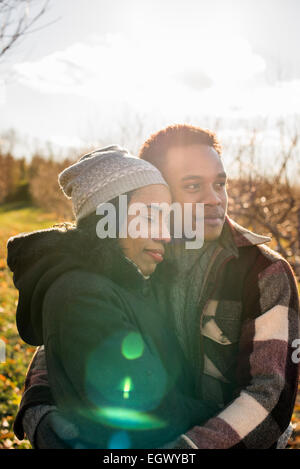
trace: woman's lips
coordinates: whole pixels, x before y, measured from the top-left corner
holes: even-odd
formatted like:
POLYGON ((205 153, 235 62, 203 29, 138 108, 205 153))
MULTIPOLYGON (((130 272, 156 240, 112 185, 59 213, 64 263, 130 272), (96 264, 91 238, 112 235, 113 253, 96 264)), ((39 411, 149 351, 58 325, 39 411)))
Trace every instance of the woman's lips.
POLYGON ((145 250, 145 252, 149 255, 158 263, 162 262, 164 258, 162 253, 158 251, 152 250, 145 250))

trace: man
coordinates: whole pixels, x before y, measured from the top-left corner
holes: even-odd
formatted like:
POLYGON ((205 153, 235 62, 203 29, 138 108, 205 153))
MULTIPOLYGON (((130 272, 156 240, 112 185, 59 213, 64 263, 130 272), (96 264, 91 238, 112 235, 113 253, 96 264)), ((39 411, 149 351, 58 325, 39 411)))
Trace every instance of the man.
MULTIPOLYGON (((264 244, 270 239, 257 235, 239 226, 227 216, 226 174, 222 163, 220 146, 214 134, 196 127, 185 125, 169 126, 150 137, 141 148, 139 156, 157 166, 170 186, 174 203, 204 203, 204 228, 205 242, 202 248, 197 250, 184 250, 184 243, 174 240, 168 254, 177 265, 177 274, 166 292, 161 284, 156 286, 157 297, 170 303, 175 329, 183 349, 194 370, 196 392, 199 397, 213 399, 220 408, 220 413, 202 426, 196 426, 170 444, 170 448, 218 449, 241 448, 275 448, 280 437, 289 434, 288 428, 294 405, 298 383, 298 365, 292 361, 293 341, 299 337, 299 299, 294 275, 287 261, 264 244)), ((17 436, 22 437, 22 420, 32 441, 43 441, 43 435, 56 439, 59 447, 60 437, 64 439, 68 431, 68 425, 62 425, 64 436, 57 430, 59 421, 47 382, 47 375, 42 350, 35 357, 27 377, 26 388, 15 425, 17 436)))

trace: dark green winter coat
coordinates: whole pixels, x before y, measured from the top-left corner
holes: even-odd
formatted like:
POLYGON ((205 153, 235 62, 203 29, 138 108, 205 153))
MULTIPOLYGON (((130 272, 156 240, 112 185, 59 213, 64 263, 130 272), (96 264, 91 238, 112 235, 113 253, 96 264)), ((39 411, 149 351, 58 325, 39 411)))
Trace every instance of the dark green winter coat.
MULTIPOLYGON (((23 255, 23 262, 16 261, 11 245, 9 262, 14 269, 14 281, 20 293, 17 315, 19 331, 24 340, 35 345, 45 344, 49 382, 56 405, 78 428, 78 439, 66 442, 72 448, 79 444, 94 448, 108 448, 120 444, 126 447, 137 448, 157 447, 173 439, 200 421, 206 421, 217 409, 195 398, 193 382, 189 366, 183 354, 174 332, 169 312, 156 301, 151 285, 152 279, 146 280, 123 255, 116 240, 103 240, 98 252, 91 252, 73 232, 65 233, 55 230, 47 230, 15 239, 15 252, 23 255)), ((170 276, 163 269, 159 274, 162 281, 170 276)))

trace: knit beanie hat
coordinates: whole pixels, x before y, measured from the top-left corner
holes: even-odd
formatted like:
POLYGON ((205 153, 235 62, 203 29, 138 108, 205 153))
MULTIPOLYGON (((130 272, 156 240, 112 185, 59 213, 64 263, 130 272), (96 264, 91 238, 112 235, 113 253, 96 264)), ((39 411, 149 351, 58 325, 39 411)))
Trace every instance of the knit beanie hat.
POLYGON ((81 157, 78 162, 68 167, 61 172, 58 177, 59 184, 64 193, 67 197, 72 199, 73 209, 77 222, 81 219, 94 212, 99 204, 107 202, 124 193, 152 184, 167 184, 159 170, 150 163, 133 156, 125 149, 117 145, 112 145, 92 152, 81 157))

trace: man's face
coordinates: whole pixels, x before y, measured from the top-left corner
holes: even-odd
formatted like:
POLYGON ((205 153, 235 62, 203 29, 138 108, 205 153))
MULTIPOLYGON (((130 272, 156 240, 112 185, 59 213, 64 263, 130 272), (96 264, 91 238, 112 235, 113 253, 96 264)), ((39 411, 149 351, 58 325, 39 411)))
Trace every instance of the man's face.
MULTIPOLYGON (((179 146, 170 148, 166 155, 165 164, 162 170, 163 175, 170 187, 172 195, 173 202, 178 202, 182 205, 185 203, 204 203, 204 233, 206 241, 217 239, 220 235, 224 224, 227 205, 226 176, 222 162, 217 152, 211 147, 207 145, 197 144, 186 146, 179 146)), ((195 227, 195 219, 193 224, 195 227)), ((195 209, 193 213, 195 216, 195 209)))

